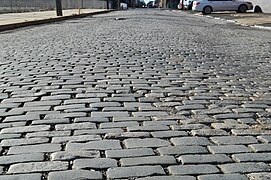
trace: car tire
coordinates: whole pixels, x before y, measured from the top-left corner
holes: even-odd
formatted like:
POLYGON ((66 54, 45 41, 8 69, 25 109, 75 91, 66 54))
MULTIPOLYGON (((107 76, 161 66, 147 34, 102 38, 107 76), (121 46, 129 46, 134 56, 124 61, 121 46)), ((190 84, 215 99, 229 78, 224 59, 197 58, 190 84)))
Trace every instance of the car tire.
POLYGON ((239 6, 238 11, 238 12, 243 13, 245 13, 247 10, 248 9, 246 5, 243 4, 239 6))
POLYGON ((206 6, 205 8, 204 6, 202 13, 205 14, 210 14, 212 11, 212 7, 208 6, 206 6))

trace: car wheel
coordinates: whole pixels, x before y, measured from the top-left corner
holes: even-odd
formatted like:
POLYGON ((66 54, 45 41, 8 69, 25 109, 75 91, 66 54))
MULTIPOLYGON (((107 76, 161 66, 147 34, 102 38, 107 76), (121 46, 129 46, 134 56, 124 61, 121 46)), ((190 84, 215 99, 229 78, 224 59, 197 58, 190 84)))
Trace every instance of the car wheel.
POLYGON ((247 6, 243 4, 239 6, 238 11, 241 13, 245 13, 247 10, 247 6))
POLYGON ((205 14, 210 14, 212 12, 212 8, 210 6, 206 6, 205 8, 204 6, 202 13, 205 14))

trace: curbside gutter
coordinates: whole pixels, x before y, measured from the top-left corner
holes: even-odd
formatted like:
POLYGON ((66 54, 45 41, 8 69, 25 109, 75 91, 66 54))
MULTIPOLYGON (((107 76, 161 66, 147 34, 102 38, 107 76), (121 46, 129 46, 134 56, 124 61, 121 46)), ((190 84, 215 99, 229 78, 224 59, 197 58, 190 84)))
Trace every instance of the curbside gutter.
POLYGON ((57 17, 53 18, 45 19, 30 21, 21 22, 8 24, 2 25, 0 25, 0 32, 4 31, 11 30, 19 28, 21 28, 29 26, 39 25, 48 23, 52 23, 61 21, 66 20, 78 18, 82 18, 93 15, 103 14, 111 12, 116 10, 103 10, 105 11, 100 11, 87 13, 77 14, 70 15, 57 17))

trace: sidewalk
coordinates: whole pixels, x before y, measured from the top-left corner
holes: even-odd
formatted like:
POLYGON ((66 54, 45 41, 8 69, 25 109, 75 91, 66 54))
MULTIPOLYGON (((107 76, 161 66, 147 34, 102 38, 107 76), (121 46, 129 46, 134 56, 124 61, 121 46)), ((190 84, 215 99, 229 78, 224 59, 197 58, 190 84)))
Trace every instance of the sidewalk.
POLYGON ((32 25, 36 25, 45 23, 58 21, 60 20, 72 18, 77 17, 83 17, 88 15, 92 15, 96 14, 109 12, 111 10, 101 9, 79 9, 73 9, 69 10, 63 10, 63 16, 59 17, 60 16, 56 16, 56 11, 51 11, 35 12, 15 13, 0 14, 0 31, 9 30, 13 29, 27 26, 32 25))
MULTIPOLYGON (((207 15, 215 18, 224 19, 225 19, 228 21, 233 22, 240 25, 256 27, 267 29, 271 29, 271 14, 269 13, 252 13, 254 12, 240 13, 231 12, 225 11, 227 12, 216 12, 212 13, 209 15, 207 15)), ((201 13, 196 13, 197 15, 201 15, 201 13)))

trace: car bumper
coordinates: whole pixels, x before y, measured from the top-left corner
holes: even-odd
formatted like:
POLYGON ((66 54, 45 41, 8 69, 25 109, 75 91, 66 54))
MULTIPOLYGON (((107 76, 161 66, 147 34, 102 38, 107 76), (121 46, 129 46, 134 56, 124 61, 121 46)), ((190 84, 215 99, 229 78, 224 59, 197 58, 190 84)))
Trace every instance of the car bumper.
POLYGON ((195 11, 202 11, 202 8, 198 6, 192 6, 192 10, 195 11))

